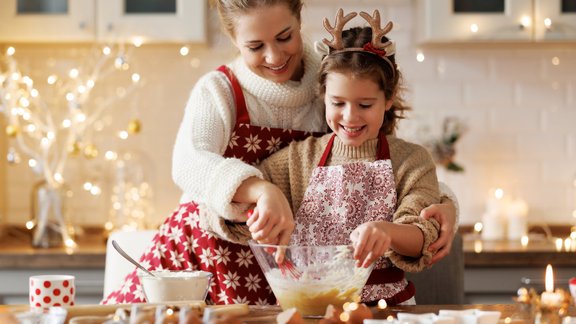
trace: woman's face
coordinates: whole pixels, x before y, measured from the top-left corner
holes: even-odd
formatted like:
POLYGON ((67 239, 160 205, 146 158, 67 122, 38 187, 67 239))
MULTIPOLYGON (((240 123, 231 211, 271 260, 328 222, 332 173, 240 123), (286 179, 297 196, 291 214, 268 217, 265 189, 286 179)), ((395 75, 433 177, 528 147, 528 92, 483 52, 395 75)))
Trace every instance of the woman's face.
POLYGON ((324 97, 326 108, 326 118, 329 126, 345 145, 354 146, 359 146, 367 140, 376 138, 384 121, 384 114, 392 106, 393 100, 386 100, 384 92, 374 80, 366 78, 355 78, 347 73, 329 72, 326 78, 326 92, 324 97))
POLYGON ((235 23, 234 37, 233 41, 250 70, 261 77, 272 81, 281 83, 291 80, 297 81, 301 79, 303 72, 302 62, 303 48, 299 20, 292 14, 287 5, 279 4, 278 5, 255 8, 236 18, 235 23))

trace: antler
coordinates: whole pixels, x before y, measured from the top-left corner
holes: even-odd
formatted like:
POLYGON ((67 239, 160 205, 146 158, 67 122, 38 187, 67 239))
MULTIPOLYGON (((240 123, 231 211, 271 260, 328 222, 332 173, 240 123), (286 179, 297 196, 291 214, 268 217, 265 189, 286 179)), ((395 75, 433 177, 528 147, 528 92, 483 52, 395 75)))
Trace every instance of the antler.
POLYGON ((380 15, 378 10, 374 10, 373 16, 365 12, 360 12, 360 14, 370 25, 372 29, 372 45, 376 48, 381 49, 385 49, 391 42, 390 40, 382 44, 382 38, 393 28, 393 24, 390 20, 382 30, 380 23, 380 15))
POLYGON ((325 28, 332 36, 332 42, 324 38, 322 41, 327 45, 333 49, 338 50, 343 49, 342 38, 342 31, 345 24, 356 16, 357 14, 356 12, 352 12, 344 16, 342 8, 340 8, 337 13, 335 21, 335 25, 336 26, 332 27, 328 19, 324 18, 323 24, 325 28))

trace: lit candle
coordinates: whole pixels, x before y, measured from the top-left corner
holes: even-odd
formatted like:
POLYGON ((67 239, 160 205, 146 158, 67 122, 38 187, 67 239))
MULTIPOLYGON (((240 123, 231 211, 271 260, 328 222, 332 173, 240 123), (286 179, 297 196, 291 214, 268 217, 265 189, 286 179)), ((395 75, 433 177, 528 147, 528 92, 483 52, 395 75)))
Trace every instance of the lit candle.
POLYGON ((506 209, 507 201, 504 196, 504 189, 498 188, 490 192, 486 205, 486 209, 482 217, 482 229, 481 236, 483 240, 503 240, 506 236, 506 209))
POLYGON ((561 238, 557 238, 555 241, 556 251, 559 252, 562 250, 563 240, 561 238))
POLYGON ((562 301, 562 296, 559 292, 554 292, 554 279, 552 266, 549 263, 546 268, 545 281, 545 287, 546 291, 541 294, 541 305, 549 307, 559 307, 562 301))
POLYGON ((507 237, 510 240, 520 240, 523 236, 527 234, 527 220, 528 208, 527 204, 524 200, 520 199, 516 199, 509 202, 506 211, 508 220, 507 237))
POLYGON ((527 235, 523 235, 521 238, 521 244, 523 248, 526 248, 529 242, 529 237, 527 235))
POLYGON ((571 237, 570 239, 569 237, 564 240, 564 247, 565 251, 570 251, 571 249, 572 242, 571 237))

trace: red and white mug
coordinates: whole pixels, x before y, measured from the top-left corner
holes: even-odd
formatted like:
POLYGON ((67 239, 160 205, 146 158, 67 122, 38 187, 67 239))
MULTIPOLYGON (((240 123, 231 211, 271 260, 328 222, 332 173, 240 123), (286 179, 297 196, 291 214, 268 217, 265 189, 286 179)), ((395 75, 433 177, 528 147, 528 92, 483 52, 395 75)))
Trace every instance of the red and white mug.
POLYGON ((71 275, 38 275, 29 277, 29 299, 31 307, 40 307, 44 308, 48 307, 69 306, 73 306, 75 298, 75 277, 71 275))

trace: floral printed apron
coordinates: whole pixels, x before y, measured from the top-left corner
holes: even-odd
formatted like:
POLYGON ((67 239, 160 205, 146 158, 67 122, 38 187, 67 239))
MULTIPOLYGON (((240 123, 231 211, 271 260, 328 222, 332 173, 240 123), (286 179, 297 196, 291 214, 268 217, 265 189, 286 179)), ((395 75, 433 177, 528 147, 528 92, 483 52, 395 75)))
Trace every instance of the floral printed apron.
MULTIPOLYGON (((214 274, 208 297, 208 303, 220 304, 243 303, 261 305, 275 305, 276 300, 266 280, 249 247, 229 242, 219 238, 199 227, 199 206, 196 202, 183 203, 161 226, 151 245, 141 257, 140 262, 149 269, 171 269, 176 270, 188 269, 208 271, 214 274)), ((223 156, 239 158, 248 163, 255 164, 294 140, 301 140, 311 135, 322 135, 308 132, 250 125, 250 120, 241 88, 236 78, 224 65, 217 69, 225 74, 231 82, 237 113, 237 121, 228 146, 223 156)), ((106 297, 103 304, 146 302, 136 270, 126 277, 123 286, 106 297)))
MULTIPOLYGON (((314 169, 301 205, 295 216, 296 228, 292 236, 291 244, 316 245, 331 245, 350 244, 350 234, 358 226, 369 221, 386 221, 391 222, 396 208, 397 198, 394 178, 388 144, 384 133, 379 133, 377 160, 373 162, 357 162, 335 166, 325 166, 333 145, 335 134, 330 139, 317 168, 314 169)), ((370 277, 362 292, 362 301, 367 303, 376 302, 380 299, 385 299, 389 305, 396 305, 409 299, 416 293, 413 284, 405 279, 403 271, 393 266, 388 258, 383 257, 378 260, 370 277)))

